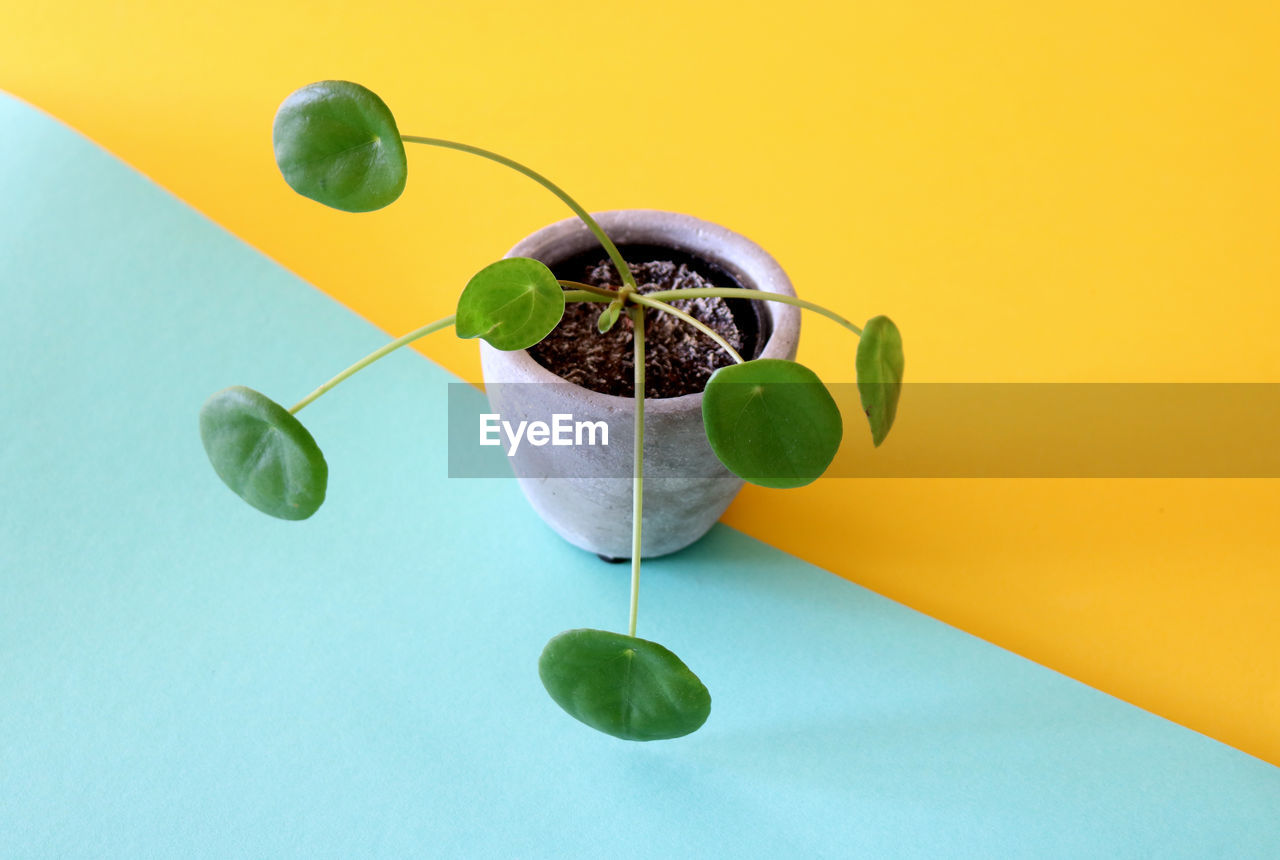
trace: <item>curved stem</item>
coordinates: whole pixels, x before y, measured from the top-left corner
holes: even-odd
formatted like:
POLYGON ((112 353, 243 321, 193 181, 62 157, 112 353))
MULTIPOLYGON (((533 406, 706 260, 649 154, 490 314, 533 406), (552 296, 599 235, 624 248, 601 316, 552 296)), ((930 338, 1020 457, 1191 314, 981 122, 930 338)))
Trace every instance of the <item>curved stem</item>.
POLYGON ((616 246, 590 214, 563 190, 545 177, 520 163, 501 155, 475 146, 442 139, 407 135, 401 135, 402 141, 444 148, 470 153, 491 160, 509 167, 539 183, 565 203, 584 223, 601 244, 621 276, 625 284, 636 287, 635 279, 616 246))
POLYGON ((611 298, 600 296, 599 294, 582 290, 565 290, 563 294, 566 302, 574 301, 604 303, 612 302, 611 298))
POLYGON ((352 375, 403 346, 434 332, 455 324, 455 314, 446 317, 423 326, 382 347, 349 367, 316 389, 288 410, 290 414, 294 414, 352 375))
POLYGON ((628 310, 633 322, 635 351, 635 410, 634 439, 632 568, 630 603, 629 636, 635 637, 637 620, 642 537, 644 416, 645 373, 644 311, 642 307, 633 306, 628 310))
POLYGON ((601 287, 580 282, 561 279, 557 281, 563 288, 589 292, 611 299, 618 297, 619 291, 605 287, 601 287))
POLYGON ((771 301, 797 306, 820 314, 829 318, 860 336, 863 329, 837 314, 819 305, 794 297, 763 291, 738 288, 692 288, 687 289, 659 291, 646 294, 647 298, 659 300, 674 300, 686 298, 713 297, 771 301))
POLYGON ((744 363, 742 356, 720 335, 708 326, 687 313, 661 301, 653 299, 649 296, 645 296, 638 294, 630 294, 630 300, 639 304, 654 308, 677 318, 694 327, 713 340, 733 358, 736 363, 744 363))

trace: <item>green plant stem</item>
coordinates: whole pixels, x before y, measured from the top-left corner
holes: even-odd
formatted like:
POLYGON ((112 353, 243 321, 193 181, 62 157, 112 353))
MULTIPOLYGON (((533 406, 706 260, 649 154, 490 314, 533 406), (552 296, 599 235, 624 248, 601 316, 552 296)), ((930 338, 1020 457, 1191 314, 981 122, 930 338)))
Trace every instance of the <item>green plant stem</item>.
POLYGON ((557 281, 563 288, 590 292, 609 299, 613 299, 618 297, 620 291, 609 288, 592 285, 570 280, 561 280, 557 281))
POLYGON ((708 326, 687 313, 661 301, 653 299, 649 296, 643 296, 637 293, 633 293, 628 297, 631 301, 669 314, 696 328, 719 345, 723 349, 739 364, 744 363, 742 356, 722 337, 708 326))
POLYGON ((738 298, 743 299, 771 301, 797 306, 820 314, 829 318, 860 336, 862 332, 861 328, 843 317, 819 305, 794 297, 764 291, 735 288, 693 288, 687 289, 659 291, 646 294, 647 298, 662 301, 704 297, 738 298))
POLYGON ((580 218, 601 244, 620 274, 625 284, 636 287, 634 276, 616 246, 590 214, 561 188, 537 172, 507 157, 475 146, 442 139, 407 135, 401 135, 403 141, 465 152, 491 160, 511 168, 537 182, 559 198, 580 218))
POLYGON ((644 308, 634 305, 628 309, 633 322, 635 351, 634 393, 635 403, 634 442, 632 568, 630 601, 629 636, 635 637, 637 620, 641 558, 642 532, 644 420, 645 371, 644 308))
POLYGON ((349 377, 399 348, 425 336, 454 324, 456 315, 450 315, 444 318, 425 325, 387 344, 349 367, 316 389, 288 410, 290 414, 294 414, 349 377))
POLYGON ((565 290, 563 294, 566 302, 573 301, 604 303, 608 303, 612 301, 610 298, 601 296, 598 294, 581 290, 565 290))

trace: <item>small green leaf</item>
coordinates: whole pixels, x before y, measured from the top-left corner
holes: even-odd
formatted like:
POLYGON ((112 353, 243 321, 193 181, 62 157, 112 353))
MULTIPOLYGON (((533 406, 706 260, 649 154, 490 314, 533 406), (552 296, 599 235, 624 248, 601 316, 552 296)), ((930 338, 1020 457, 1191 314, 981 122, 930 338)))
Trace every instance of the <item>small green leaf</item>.
POLYGON ((539 661, 539 675, 551 698, 573 717, 599 731, 626 740, 646 741, 676 738, 696 731, 707 720, 711 705, 710 693, 697 676, 673 653, 655 642, 592 628, 561 632, 547 643, 539 661))
POLYGON ((901 392, 904 369, 904 357, 901 335, 894 323, 887 316, 876 316, 867 322, 862 333, 856 356, 857 383, 863 409, 869 421, 874 445, 878 447, 884 440, 894 421, 901 392))
POLYGON ((455 328, 460 338, 481 337, 497 349, 509 351, 525 349, 538 343, 554 329, 563 316, 565 304, 563 292, 555 276, 548 267, 539 261, 527 258, 511 258, 492 263, 473 276, 464 289, 458 301, 455 328))
POLYGON ((323 455, 311 435, 297 419, 281 406, 260 393, 246 387, 236 386, 217 392, 206 401, 199 416, 201 438, 210 461, 222 481, 246 501, 263 512, 282 519, 301 520, 311 516, 321 505, 325 497, 328 470, 323 455))
POLYGON ((619 317, 622 308, 621 303, 614 302, 610 302, 599 315, 597 323, 598 331, 603 334, 611 330, 616 323, 619 317))
POLYGON ((290 95, 280 106, 275 117, 273 132, 275 159, 287 183, 300 194, 331 207, 348 212, 366 212, 384 207, 397 200, 406 185, 407 161, 402 140, 391 111, 377 95, 360 85, 345 81, 324 81, 304 86, 290 95))
POLYGON ((836 455, 842 436, 841 414, 828 390, 814 372, 795 362, 777 359, 759 359, 718 369, 705 386, 702 408, 704 424, 711 448, 728 470, 748 481, 765 487, 786 488, 803 486, 819 478, 836 455))

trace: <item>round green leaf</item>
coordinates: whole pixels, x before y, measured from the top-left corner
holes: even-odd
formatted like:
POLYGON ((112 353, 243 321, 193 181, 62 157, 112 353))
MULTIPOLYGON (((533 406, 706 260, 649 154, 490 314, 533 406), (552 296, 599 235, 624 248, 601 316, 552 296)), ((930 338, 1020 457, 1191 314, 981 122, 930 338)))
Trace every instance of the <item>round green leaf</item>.
POLYGON ((709 380, 703 395, 703 419, 709 443, 719 459, 732 472, 750 482, 767 487, 788 488, 806 485, 821 476, 836 454, 842 437, 842 419, 837 405, 816 374, 796 362, 776 359, 759 359, 718 369, 709 380))
POLYGON ((362 86, 348 81, 323 81, 305 86, 291 94, 281 105, 275 117, 273 132, 275 157, 286 182, 300 194, 331 207, 348 212, 365 212, 385 207, 397 199, 406 185, 407 161, 401 137, 389 108, 377 95, 362 86))
POLYGON ((498 261, 486 267, 471 278, 460 296, 457 307, 455 329, 460 338, 481 337, 497 349, 509 351, 525 349, 538 343, 554 329, 563 316, 565 304, 563 292, 555 276, 548 267, 539 261, 527 258, 511 258, 498 261))
POLYGON ((568 714, 597 730, 625 740, 643 741, 676 738, 697 730, 707 719, 712 704, 709 692, 696 675, 674 654, 655 642, 597 629, 578 629, 563 632, 549 641, 539 660, 539 675, 549 694, 568 714))
POLYGON ((879 447, 893 424, 901 392, 904 369, 904 356, 901 336, 895 324, 887 316, 877 316, 868 321, 863 330, 856 356, 857 382, 862 406, 870 425, 874 445, 879 447))
POLYGON ((211 463, 223 482, 246 501, 263 512, 282 519, 301 520, 311 516, 324 501, 327 482, 327 464, 312 436, 300 422, 284 408, 262 394, 246 387, 236 386, 215 393, 204 403, 199 416, 201 438, 211 463))

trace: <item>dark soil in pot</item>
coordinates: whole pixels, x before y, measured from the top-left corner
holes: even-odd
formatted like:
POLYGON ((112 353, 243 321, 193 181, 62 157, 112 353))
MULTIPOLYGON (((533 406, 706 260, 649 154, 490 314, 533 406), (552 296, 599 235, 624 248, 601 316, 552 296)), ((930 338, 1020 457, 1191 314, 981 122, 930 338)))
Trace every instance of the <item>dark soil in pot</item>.
MULTIPOLYGON (((571 301, 557 330, 528 351, 535 361, 566 380, 601 393, 629 397, 634 396, 633 326, 625 315, 608 333, 600 334, 596 321, 605 304, 571 301)), ((670 398, 700 392, 715 369, 733 362, 731 358, 704 334, 668 314, 646 308, 646 398, 670 398)), ((630 265, 643 294, 664 290, 706 287, 743 287, 731 274, 709 261, 673 249, 644 245, 624 245, 619 248, 630 265)), ((747 359, 758 356, 769 336, 768 318, 752 301, 703 298, 672 302, 677 307, 711 327, 747 359)), ((617 286, 622 283, 615 269, 601 251, 594 249, 550 266, 558 278, 602 286, 617 286)))

